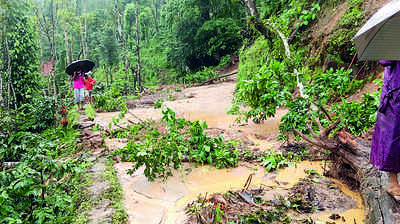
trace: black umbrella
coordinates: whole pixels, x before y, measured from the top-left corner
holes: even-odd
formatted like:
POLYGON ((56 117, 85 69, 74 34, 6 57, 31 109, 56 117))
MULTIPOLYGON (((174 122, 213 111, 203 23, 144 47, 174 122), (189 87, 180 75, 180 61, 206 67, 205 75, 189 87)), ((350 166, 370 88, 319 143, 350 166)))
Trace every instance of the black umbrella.
POLYGON ((74 75, 72 74, 76 71, 81 71, 85 73, 89 72, 90 71, 94 68, 95 64, 93 61, 86 59, 82 59, 84 60, 78 60, 71 63, 66 67, 66 73, 69 75, 74 75))

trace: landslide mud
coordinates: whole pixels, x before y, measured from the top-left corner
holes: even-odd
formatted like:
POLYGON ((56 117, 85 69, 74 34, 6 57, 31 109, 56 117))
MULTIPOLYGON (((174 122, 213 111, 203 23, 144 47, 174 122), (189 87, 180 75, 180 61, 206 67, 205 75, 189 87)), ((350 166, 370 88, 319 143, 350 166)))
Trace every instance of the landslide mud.
MULTIPOLYGON (((141 223, 146 224, 157 223, 184 223, 186 217, 184 209, 187 204, 197 198, 199 194, 223 193, 232 190, 238 190, 242 188, 250 174, 254 175, 251 183, 251 187, 266 187, 270 191, 265 193, 265 199, 273 198, 280 194, 284 194, 303 178, 307 176, 305 170, 314 170, 319 173, 323 173, 321 162, 304 161, 293 167, 286 168, 272 173, 265 173, 265 169, 257 165, 243 162, 236 168, 218 170, 208 166, 197 167, 187 164, 181 170, 175 171, 173 176, 168 178, 166 182, 149 182, 144 175, 142 167, 131 176, 125 173, 132 167, 132 163, 116 163, 114 166, 124 193, 124 199, 123 203, 129 216, 129 223, 141 223)), ((179 100, 165 102, 163 106, 169 107, 175 111, 177 116, 193 121, 198 120, 206 121, 210 129, 222 129, 226 135, 241 139, 246 143, 263 151, 268 150, 275 150, 281 144, 274 139, 278 132, 278 128, 281 117, 285 114, 286 110, 278 110, 276 116, 267 120, 260 124, 250 122, 239 125, 235 121, 235 115, 227 115, 226 111, 230 108, 235 82, 226 82, 221 84, 184 89, 179 100)), ((356 220, 356 223, 361 223, 365 220, 363 203, 359 194, 353 192, 335 180, 336 185, 353 200, 355 206, 346 210, 329 210, 311 215, 314 220, 324 222, 332 220, 328 218, 333 212, 343 216, 345 220, 356 220)), ((149 119, 158 120, 162 118, 161 110, 150 107, 130 109, 124 120, 137 121, 149 119)), ((118 113, 99 113, 96 119, 97 123, 106 127, 118 113)), ((116 142, 110 141, 111 145, 115 148, 116 142)), ((118 141, 118 147, 124 146, 118 141)))

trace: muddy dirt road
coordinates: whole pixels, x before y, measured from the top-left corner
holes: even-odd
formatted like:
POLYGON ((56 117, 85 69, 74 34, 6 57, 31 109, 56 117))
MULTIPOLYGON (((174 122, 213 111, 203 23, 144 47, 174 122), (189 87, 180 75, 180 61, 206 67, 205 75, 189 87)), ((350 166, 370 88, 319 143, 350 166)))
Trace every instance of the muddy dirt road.
MULTIPOLYGON (((277 195, 285 195, 288 189, 307 175, 303 170, 312 169, 322 174, 322 162, 315 162, 305 161, 294 167, 282 169, 278 172, 266 173, 264 168, 257 165, 241 162, 237 168, 219 170, 207 166, 195 168, 187 163, 184 169, 175 172, 173 177, 169 178, 166 182, 148 182, 141 169, 137 170, 132 176, 126 174, 127 170, 131 168, 132 163, 116 163, 114 167, 118 174, 119 180, 124 192, 124 199, 123 203, 126 208, 129 218, 129 223, 157 224, 162 223, 183 223, 186 218, 184 209, 187 203, 196 199, 199 194, 219 192, 241 189, 250 174, 255 174, 251 185, 257 187, 261 186, 271 188, 271 192, 266 194, 266 198, 273 198, 277 195)), ((261 124, 256 124, 251 122, 240 125, 234 123, 235 116, 225 114, 230 107, 235 84, 235 80, 227 82, 206 86, 183 89, 178 100, 166 102, 162 105, 174 110, 178 117, 182 117, 192 121, 197 120, 207 121, 209 128, 223 129, 224 134, 230 137, 239 138, 254 148, 261 150, 274 150, 281 144, 275 140, 280 119, 285 114, 286 110, 278 110, 275 118, 268 119, 261 124)), ((328 216, 334 212, 340 214, 347 220, 355 220, 360 224, 365 219, 363 206, 360 196, 356 193, 350 191, 344 186, 338 183, 339 188, 350 198, 348 209, 338 209, 315 214, 312 215, 314 220, 318 220, 324 223, 329 220, 328 216)), ((149 119, 157 120, 161 118, 161 109, 155 109, 151 107, 131 109, 125 118, 133 121, 149 119)), ((105 127, 119 113, 101 113, 97 115, 96 122, 105 127)), ((125 145, 120 140, 106 140, 110 149, 121 147, 125 145)))

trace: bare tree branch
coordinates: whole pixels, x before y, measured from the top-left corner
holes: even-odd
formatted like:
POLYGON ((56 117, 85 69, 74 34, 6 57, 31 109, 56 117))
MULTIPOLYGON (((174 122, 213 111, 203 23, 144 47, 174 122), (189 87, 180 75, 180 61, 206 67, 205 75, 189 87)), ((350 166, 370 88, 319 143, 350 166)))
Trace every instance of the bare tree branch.
POLYGON ((321 137, 325 137, 327 138, 330 133, 333 129, 337 127, 337 126, 341 121, 340 117, 339 119, 338 117, 337 121, 331 124, 322 131, 321 132, 321 137))
POLYGON ((317 117, 314 119, 318 126, 321 131, 323 128, 323 126, 322 126, 318 117, 317 117))

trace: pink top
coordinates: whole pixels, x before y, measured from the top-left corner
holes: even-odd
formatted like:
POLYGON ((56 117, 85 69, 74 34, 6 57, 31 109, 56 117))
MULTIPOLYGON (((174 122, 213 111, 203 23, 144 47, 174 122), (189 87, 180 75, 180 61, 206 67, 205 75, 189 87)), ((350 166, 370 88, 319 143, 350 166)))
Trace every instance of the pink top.
POLYGON ((74 89, 79 89, 84 88, 84 81, 83 76, 79 76, 77 80, 74 79, 74 89))

